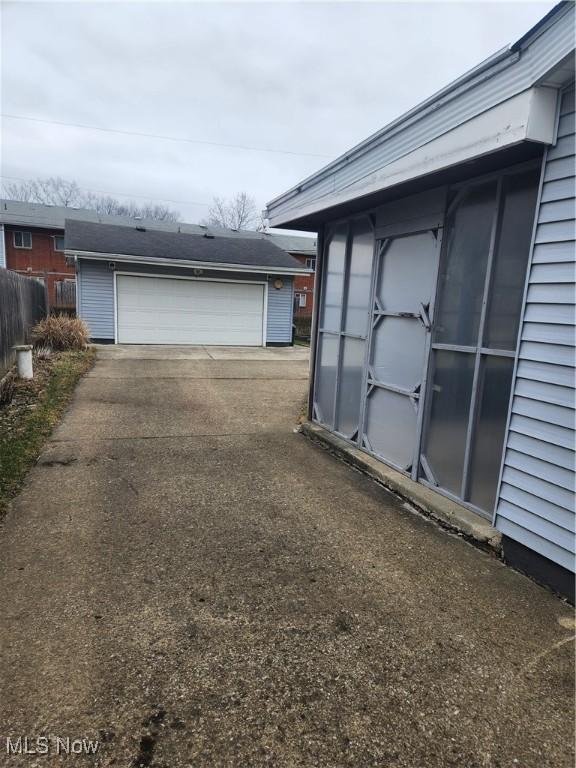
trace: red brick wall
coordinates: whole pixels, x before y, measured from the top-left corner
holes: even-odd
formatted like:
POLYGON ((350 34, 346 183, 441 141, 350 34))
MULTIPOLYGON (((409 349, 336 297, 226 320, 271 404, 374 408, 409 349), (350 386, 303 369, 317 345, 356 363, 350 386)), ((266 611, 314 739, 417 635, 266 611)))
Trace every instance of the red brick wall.
POLYGON ((54 309, 56 302, 56 293, 55 282, 66 279, 75 279, 75 267, 67 266, 64 253, 55 250, 54 235, 64 235, 63 230, 36 229, 19 226, 5 225, 5 235, 6 266, 9 269, 25 275, 43 278, 47 290, 49 307, 54 309), (14 246, 14 231, 23 231, 23 229, 32 233, 32 249, 18 248, 14 246))
MULTIPOLYGON (((306 307, 299 307, 296 302, 294 316, 302 318, 311 318, 313 309, 314 284, 315 280, 315 274, 301 276, 296 276, 294 280, 294 293, 306 293, 306 307)), ((296 259, 305 265, 306 261, 306 256, 295 255, 296 259)))

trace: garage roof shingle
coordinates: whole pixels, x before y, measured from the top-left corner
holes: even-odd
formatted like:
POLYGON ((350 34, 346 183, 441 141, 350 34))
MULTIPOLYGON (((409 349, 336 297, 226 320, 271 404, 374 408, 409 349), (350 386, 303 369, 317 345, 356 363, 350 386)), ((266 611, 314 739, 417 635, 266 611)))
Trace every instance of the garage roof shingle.
POLYGON ((297 271, 307 271, 299 261, 269 241, 263 239, 214 236, 157 230, 147 228, 122 226, 67 219, 65 225, 65 249, 69 251, 108 254, 116 256, 133 256, 143 258, 225 264, 290 269, 297 271))

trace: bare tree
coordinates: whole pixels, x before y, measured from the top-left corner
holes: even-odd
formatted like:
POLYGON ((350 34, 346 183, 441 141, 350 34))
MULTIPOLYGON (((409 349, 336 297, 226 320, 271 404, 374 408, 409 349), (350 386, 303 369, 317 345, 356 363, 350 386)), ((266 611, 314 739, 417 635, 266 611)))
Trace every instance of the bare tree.
POLYGON ((5 198, 16 201, 25 202, 32 202, 34 199, 34 189, 33 182, 27 181, 16 183, 3 184, 2 194, 5 198))
POLYGON ((238 230, 259 230, 263 228, 263 222, 254 199, 245 192, 240 192, 231 198, 227 199, 215 196, 209 210, 207 219, 201 222, 203 224, 238 230))
POLYGON ((140 206, 133 202, 124 203, 109 195, 99 195, 89 192, 84 192, 75 181, 68 181, 58 176, 48 178, 3 185, 3 194, 7 199, 68 207, 85 208, 96 211, 101 214, 118 215, 134 218, 145 218, 171 222, 176 222, 180 220, 180 213, 166 206, 154 203, 146 203, 140 206))

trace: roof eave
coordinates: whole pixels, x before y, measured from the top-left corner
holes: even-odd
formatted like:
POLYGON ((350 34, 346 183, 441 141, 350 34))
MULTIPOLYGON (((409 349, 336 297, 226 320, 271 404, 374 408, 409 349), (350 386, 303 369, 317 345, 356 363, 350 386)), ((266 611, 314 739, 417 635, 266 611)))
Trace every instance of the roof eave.
POLYGON ((145 257, 136 255, 85 251, 74 249, 66 248, 64 252, 66 257, 81 258, 95 260, 118 261, 133 263, 189 268, 200 268, 205 270, 228 271, 276 275, 301 275, 312 274, 313 270, 306 268, 301 269, 294 267, 268 266, 258 265, 260 266, 222 262, 213 262, 179 259, 170 259, 158 257, 145 257))

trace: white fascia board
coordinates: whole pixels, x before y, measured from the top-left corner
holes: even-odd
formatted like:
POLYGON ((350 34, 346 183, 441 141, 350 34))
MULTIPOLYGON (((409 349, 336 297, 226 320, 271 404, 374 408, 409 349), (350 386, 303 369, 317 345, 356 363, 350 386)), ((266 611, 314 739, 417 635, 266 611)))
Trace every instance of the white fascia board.
POLYGON ((312 269, 305 268, 301 269, 295 268, 270 266, 270 267, 243 265, 227 263, 217 263, 197 261, 139 257, 133 255, 72 250, 66 249, 65 255, 78 259, 82 259, 129 262, 135 264, 168 266, 187 269, 197 269, 233 272, 242 272, 272 275, 305 275, 314 273, 312 269))
POLYGON ((270 216, 270 225, 277 227, 336 206, 457 165, 527 141, 549 144, 553 144, 558 93, 557 89, 540 87, 528 89, 488 110, 372 173, 343 189, 304 206, 295 206, 270 216))

